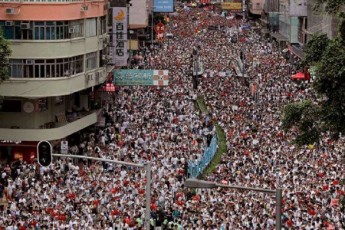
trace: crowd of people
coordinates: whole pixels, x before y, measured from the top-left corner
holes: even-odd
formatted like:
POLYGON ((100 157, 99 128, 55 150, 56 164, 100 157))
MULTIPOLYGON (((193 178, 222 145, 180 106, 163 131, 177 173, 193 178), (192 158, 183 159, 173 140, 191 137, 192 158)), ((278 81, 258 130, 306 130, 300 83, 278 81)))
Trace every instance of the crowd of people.
MULTIPOLYGON (((345 143, 345 137, 340 137, 338 141, 333 141, 325 134, 319 144, 299 148, 291 144, 295 136, 295 131, 284 132, 281 127, 282 108, 286 103, 314 97, 311 88, 301 88, 291 80, 291 66, 275 43, 264 38, 255 31, 242 31, 241 27, 246 21, 198 8, 171 14, 168 30, 174 37, 160 46, 151 56, 153 69, 169 69, 169 86, 164 87, 150 86, 118 87, 114 100, 104 111, 106 127, 98 127, 96 131, 81 136, 74 152, 90 156, 143 164, 148 161, 152 161, 151 228, 173 229, 275 229, 275 197, 269 194, 225 189, 205 190, 184 188, 184 182, 188 176, 188 163, 197 164, 209 142, 209 137, 215 135, 215 122, 226 132, 227 151, 212 174, 207 175, 205 179, 219 183, 271 189, 283 188, 282 225, 287 229, 344 229, 345 215, 341 210, 340 200, 345 194, 344 182, 345 168, 342 160, 345 143), (191 57, 194 47, 198 47, 198 52, 205 68, 205 74, 200 78, 197 89, 193 89, 191 74, 191 57), (243 62, 248 78, 238 77, 234 67, 241 51, 244 57, 243 62), (198 95, 203 97, 209 113, 204 114, 194 105, 198 95), (230 31, 237 31, 240 38, 236 43, 232 43, 230 31), (209 26, 217 27, 209 31, 209 26)), ((2 168, 0 192, 7 203, 0 217, 0 229, 143 229, 145 212, 145 169, 101 162, 56 158, 51 166, 45 167, 20 161, 2 168)))

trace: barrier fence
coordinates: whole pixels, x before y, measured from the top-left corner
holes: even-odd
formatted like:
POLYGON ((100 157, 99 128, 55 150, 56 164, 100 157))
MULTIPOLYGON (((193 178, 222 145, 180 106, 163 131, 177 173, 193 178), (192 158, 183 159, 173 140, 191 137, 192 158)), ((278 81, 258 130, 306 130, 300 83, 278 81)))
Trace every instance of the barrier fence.
POLYGON ((189 164, 188 169, 189 177, 191 178, 195 178, 199 176, 212 160, 217 150, 218 144, 216 135, 215 134, 212 138, 210 145, 208 148, 206 148, 201 159, 199 161, 195 162, 190 161, 189 164))

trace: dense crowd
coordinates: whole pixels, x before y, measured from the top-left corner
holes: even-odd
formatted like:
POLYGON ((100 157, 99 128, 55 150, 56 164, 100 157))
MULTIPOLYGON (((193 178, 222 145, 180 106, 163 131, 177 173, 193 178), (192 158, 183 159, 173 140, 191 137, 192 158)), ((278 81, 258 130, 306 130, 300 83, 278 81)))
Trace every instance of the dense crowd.
MULTIPOLYGON (((342 229, 345 217, 341 209, 340 199, 344 196, 345 190, 343 182, 345 170, 341 157, 344 152, 345 137, 333 142, 325 133, 320 144, 298 148, 290 143, 295 136, 294 130, 286 133, 281 129, 281 110, 286 103, 314 97, 312 89, 300 87, 291 81, 290 72, 293 67, 284 57, 279 47, 253 30, 241 31, 243 21, 198 8, 178 12, 171 16, 168 29, 175 37, 168 42, 161 44, 159 49, 150 55, 154 69, 169 69, 170 83, 167 87, 146 86, 118 87, 113 103, 104 110, 106 125, 93 132, 81 135, 78 143, 72 152, 91 156, 137 163, 152 161, 151 225, 168 229, 275 229, 275 198, 267 194, 223 189, 194 191, 183 187, 184 180, 188 177, 188 163, 197 164, 215 131, 214 121, 218 123, 226 134, 227 150, 215 171, 205 179, 221 183, 271 189, 283 188, 282 225, 287 229, 342 229), (199 53, 206 72, 200 79, 198 89, 193 90, 190 73, 192 48, 199 47, 199 53), (233 66, 241 51, 244 56, 244 64, 248 79, 237 77, 233 66), (203 114, 194 105, 198 95, 204 97, 209 113, 203 114), (229 28, 239 33, 238 43, 231 43, 229 28), (209 26, 218 26, 213 30, 208 30, 209 26)), ((57 158, 49 168, 41 167, 37 164, 29 164, 20 161, 2 168, 0 192, 8 202, 8 206, 0 217, 0 226, 6 229, 141 229, 144 225, 145 203, 145 169, 90 161, 75 161, 57 158)))

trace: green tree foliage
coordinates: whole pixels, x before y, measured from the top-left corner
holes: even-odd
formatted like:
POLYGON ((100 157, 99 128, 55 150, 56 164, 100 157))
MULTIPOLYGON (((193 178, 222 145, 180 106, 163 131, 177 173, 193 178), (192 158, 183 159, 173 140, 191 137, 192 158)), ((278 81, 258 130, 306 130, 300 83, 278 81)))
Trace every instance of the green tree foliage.
POLYGON ((299 102, 291 103, 285 106, 283 113, 283 121, 282 126, 285 131, 294 127, 297 129, 298 134, 294 142, 299 145, 307 144, 311 144, 317 142, 320 136, 321 130, 319 125, 320 121, 318 119, 321 112, 319 106, 315 105, 310 100, 299 102))
POLYGON ((297 136, 295 142, 300 145, 307 144, 311 144, 317 142, 322 132, 329 132, 334 139, 338 138, 340 133, 345 133, 345 41, 345 20, 344 13, 341 11, 345 5, 345 0, 317 0, 317 8, 325 9, 326 13, 336 15, 339 19, 339 33, 337 38, 331 40, 327 38, 327 35, 321 34, 317 34, 313 35, 310 41, 306 45, 304 50, 305 54, 304 64, 308 66, 315 66, 315 79, 313 84, 313 88, 318 96, 318 104, 307 101, 289 104, 284 108, 283 121, 283 128, 287 130, 294 127, 297 132, 297 136), (324 4, 322 8, 320 4, 324 4))
POLYGON ((0 82, 4 80, 8 79, 9 75, 9 57, 11 53, 11 51, 8 45, 8 41, 6 40, 5 39, 1 30, 0 31, 0 82))
MULTIPOLYGON (((342 44, 344 44, 345 46, 345 19, 343 19, 339 27, 339 34, 342 44)), ((342 18, 345 18, 345 13, 344 11, 344 17, 342 18)))
POLYGON ((314 11, 320 11, 320 9, 324 9, 326 13, 334 15, 336 14, 340 14, 343 13, 339 10, 340 8, 340 7, 344 5, 344 0, 316 0, 315 3, 314 7, 314 11), (324 5, 325 7, 323 8, 322 6, 324 5))
POLYGON ((325 50, 328 44, 329 40, 326 34, 314 34, 312 37, 312 38, 307 44, 304 49, 305 54, 305 58, 304 62, 309 63, 314 63, 320 61, 325 50))
POLYGON ((344 133, 345 129, 345 49, 343 45, 340 41, 340 39, 335 39, 330 41, 321 59, 316 66, 316 79, 313 86, 318 95, 322 96, 323 100, 320 104, 323 109, 323 116, 325 117, 324 121, 327 125, 332 133, 336 135, 340 132, 344 133))

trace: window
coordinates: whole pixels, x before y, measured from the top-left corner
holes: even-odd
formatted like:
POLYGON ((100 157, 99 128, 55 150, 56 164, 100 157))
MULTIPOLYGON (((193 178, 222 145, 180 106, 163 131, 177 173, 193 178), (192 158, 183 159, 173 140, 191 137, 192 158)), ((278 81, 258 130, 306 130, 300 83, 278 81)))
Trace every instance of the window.
POLYGON ((61 21, 56 23, 56 39, 64 39, 68 38, 69 35, 68 30, 68 22, 66 21, 61 21))
POLYGON ((10 76, 11 76, 15 78, 22 78, 23 76, 23 67, 22 60, 20 59, 10 59, 10 76))
POLYGON ((22 109, 22 105, 21 100, 10 100, 4 99, 2 102, 2 106, 0 106, 2 112, 21 112, 22 109))
POLYGON ((29 40, 50 40, 67 39, 84 36, 84 20, 74 20, 72 21, 34 21, 30 22, 26 21, 0 21, 0 29, 4 30, 4 35, 6 39, 29 40), (70 30, 71 27, 75 28, 74 30, 70 30))
POLYGON ((86 28, 85 32, 85 36, 88 37, 96 36, 96 28, 97 30, 96 23, 96 18, 90 18, 92 19, 87 19, 86 21, 85 30, 86 28))
POLYGON ((56 59, 37 59, 33 60, 27 59, 21 60, 23 59, 10 59, 10 69, 11 77, 16 78, 45 78, 64 77, 68 77, 80 73, 84 71, 83 58, 83 54, 75 57, 56 59))
POLYGON ((86 55, 86 69, 87 71, 90 70, 97 68, 97 52, 92 52, 94 53, 90 53, 86 55))
POLYGON ((100 20, 100 34, 104 34, 107 33, 106 28, 106 17, 104 16, 105 17, 101 17, 100 20))
POLYGON ((46 111, 48 108, 48 102, 47 98, 39 98, 41 99, 36 99, 35 104, 35 111, 38 112, 46 111))
POLYGON ((56 38, 56 22, 46 22, 45 33, 45 39, 48 40, 55 40, 56 38))
POLYGON ((70 23, 69 30, 70 35, 71 33, 71 38, 82 37, 83 37, 84 33, 84 21, 82 20, 78 20, 74 21, 71 21, 70 23))

